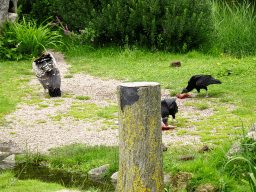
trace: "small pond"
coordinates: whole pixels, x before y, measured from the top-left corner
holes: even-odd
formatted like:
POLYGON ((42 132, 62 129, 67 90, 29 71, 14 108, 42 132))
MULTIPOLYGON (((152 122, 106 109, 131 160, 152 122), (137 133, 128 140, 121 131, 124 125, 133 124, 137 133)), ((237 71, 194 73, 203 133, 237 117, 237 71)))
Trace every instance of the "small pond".
POLYGON ((99 183, 91 181, 86 173, 74 173, 65 171, 58 169, 51 169, 46 166, 44 166, 33 164, 20 163, 18 164, 13 168, 13 165, 14 164, 10 164, 10 167, 8 167, 8 163, 5 163, 5 168, 11 168, 12 167, 13 169, 16 177, 21 180, 34 179, 36 179, 44 182, 53 183, 57 183, 62 185, 68 188, 75 187, 79 188, 81 190, 89 190, 90 188, 94 188, 104 192, 105 191, 110 192, 115 191, 115 187, 112 185, 110 181, 105 181, 104 184, 99 183))

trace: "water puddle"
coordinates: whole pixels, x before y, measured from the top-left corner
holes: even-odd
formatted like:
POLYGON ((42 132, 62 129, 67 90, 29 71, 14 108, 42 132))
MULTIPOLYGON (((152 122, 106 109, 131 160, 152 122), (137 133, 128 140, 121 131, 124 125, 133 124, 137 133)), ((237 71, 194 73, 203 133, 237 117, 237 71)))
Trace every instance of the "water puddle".
POLYGON ((80 190, 89 190, 90 188, 94 188, 99 190, 102 191, 106 191, 110 192, 115 190, 114 186, 109 182, 111 181, 105 181, 105 184, 94 182, 89 179, 87 174, 79 173, 73 173, 57 169, 51 169, 45 166, 43 166, 32 164, 26 165, 26 163, 22 163, 15 166, 14 171, 17 178, 21 180, 32 179, 36 179, 44 182, 53 183, 57 183, 62 185, 68 188, 73 187, 79 187, 80 190))
POLYGON ((105 192, 110 192, 115 191, 115 187, 111 183, 111 182, 107 180, 103 182, 104 184, 91 181, 88 177, 87 173, 78 173, 68 172, 63 170, 57 169, 50 169, 49 167, 35 164, 20 163, 16 165, 14 158, 14 154, 21 154, 22 152, 11 142, 0 143, 0 170, 13 169, 16 177, 21 180, 34 179, 50 183, 57 183, 62 185, 68 188, 75 187, 81 190, 89 190, 92 188, 105 192), (6 158, 12 157, 11 160, 6 160, 6 158))

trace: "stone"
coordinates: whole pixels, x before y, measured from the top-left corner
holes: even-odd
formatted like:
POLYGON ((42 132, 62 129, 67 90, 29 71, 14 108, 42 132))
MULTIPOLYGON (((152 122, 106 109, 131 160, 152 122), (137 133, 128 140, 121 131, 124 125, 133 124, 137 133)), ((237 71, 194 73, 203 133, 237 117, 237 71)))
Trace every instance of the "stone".
POLYGON ((181 171, 177 173, 172 177, 170 185, 169 191, 176 192, 180 192, 186 190, 187 187, 191 181, 192 177, 194 176, 193 174, 188 172, 183 172, 181 171))
POLYGON ((183 161, 193 160, 194 158, 194 156, 192 155, 184 155, 180 157, 180 160, 183 161))
POLYGON ((171 63, 171 66, 176 67, 180 67, 181 65, 180 61, 175 61, 171 63))
MULTIPOLYGON (((12 154, 10 155, 3 160, 4 161, 8 163, 12 163, 15 164, 15 154, 12 154)), ((1 152, 0 151, 0 153, 1 153, 1 152)))
POLYGON ((200 152, 198 153, 202 153, 211 151, 211 149, 207 146, 206 145, 198 151, 200 152))
POLYGON ((13 22, 15 21, 18 16, 18 14, 16 13, 8 13, 7 18, 8 21, 13 22))
POLYGON ((243 152, 244 150, 241 145, 240 142, 237 142, 233 144, 229 150, 226 155, 228 158, 232 156, 237 155, 243 152))
POLYGON ((0 152, 0 161, 2 161, 7 158, 7 157, 11 155, 11 153, 9 152, 0 152))
POLYGON ((115 172, 111 177, 111 182, 114 187, 116 187, 118 178, 118 172, 115 172))
POLYGON ((255 142, 256 140, 256 123, 254 123, 249 130, 245 137, 247 137, 253 139, 255 142))
POLYGON ((202 184, 197 187, 195 191, 196 192, 215 192, 219 191, 219 187, 216 186, 212 184, 208 183, 206 184, 202 184))
POLYGON ((10 152, 12 154, 21 154, 24 152, 18 148, 12 141, 8 141, 10 142, 6 142, 0 143, 0 152, 10 152))
POLYGON ((93 169, 88 172, 89 178, 93 181, 100 183, 104 183, 103 178, 104 180, 104 175, 106 174, 108 167, 109 169, 109 164, 105 164, 107 165, 104 165, 100 167, 93 169))
MULTIPOLYGON (((244 151, 243 147, 242 147, 240 142, 237 142, 233 144, 229 150, 226 155, 226 157, 230 158, 232 156, 240 154, 243 152, 244 152, 244 151)), ((256 140, 256 123, 252 124, 252 125, 249 130, 245 136, 245 137, 253 139, 255 142, 256 140)))
POLYGON ((166 187, 170 186, 171 182, 171 176, 168 174, 164 174, 164 184, 166 187))

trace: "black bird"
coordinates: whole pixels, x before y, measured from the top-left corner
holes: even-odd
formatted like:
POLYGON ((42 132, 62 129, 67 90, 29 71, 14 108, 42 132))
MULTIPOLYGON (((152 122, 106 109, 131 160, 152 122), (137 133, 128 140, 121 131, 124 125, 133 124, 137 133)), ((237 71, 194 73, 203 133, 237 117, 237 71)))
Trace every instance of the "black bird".
POLYGON ((56 65, 56 63, 55 58, 51 55, 53 54, 47 53, 49 54, 44 54, 39 58, 35 60, 34 61, 32 65, 36 76, 44 88, 44 90, 48 89, 50 97, 57 97, 61 96, 61 92, 60 88, 61 82, 60 73, 56 65))
POLYGON ((205 89, 206 91, 206 97, 208 97, 208 93, 207 86, 211 84, 221 84, 221 81, 212 77, 211 75, 203 75, 202 74, 198 75, 192 76, 188 82, 188 86, 182 90, 181 94, 190 92, 191 91, 194 89, 196 89, 198 93, 200 93, 200 89, 205 89))
POLYGON ((167 126, 168 126, 168 121, 169 115, 172 115, 173 119, 173 121, 177 121, 175 119, 175 115, 178 111, 178 107, 176 102, 176 98, 172 98, 174 99, 165 99, 161 101, 161 114, 163 123, 167 126))

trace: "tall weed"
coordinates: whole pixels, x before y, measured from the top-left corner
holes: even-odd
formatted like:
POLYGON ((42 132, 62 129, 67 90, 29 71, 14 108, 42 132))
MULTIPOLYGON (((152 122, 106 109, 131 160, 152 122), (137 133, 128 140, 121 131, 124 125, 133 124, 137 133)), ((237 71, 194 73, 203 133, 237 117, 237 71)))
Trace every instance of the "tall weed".
POLYGON ((10 38, 19 44, 17 51, 22 54, 25 55, 39 56, 45 49, 51 47, 55 47, 59 44, 63 44, 63 43, 61 39, 61 35, 56 31, 51 31, 50 28, 49 24, 44 25, 44 27, 41 23, 38 27, 34 21, 26 21, 24 17, 22 21, 23 22, 10 24, 8 28, 6 33, 8 34, 10 38))
MULTIPOLYGON (((231 157, 229 161, 225 164, 224 169, 231 169, 230 173, 236 176, 239 175, 240 179, 243 183, 248 184, 250 185, 251 191, 256 192, 256 165, 255 161, 256 149, 256 142, 252 139, 248 137, 246 137, 245 130, 244 126, 242 126, 243 130, 243 137, 241 140, 241 154, 237 154, 237 156, 233 157, 231 157)), ((255 128, 254 126, 254 130, 255 132, 255 128)))
POLYGON ((226 53, 233 56, 238 57, 244 57, 250 55, 256 55, 256 46, 254 42, 256 41, 256 28, 255 13, 254 6, 244 1, 243 3, 236 5, 235 4, 231 7, 227 2, 220 3, 219 1, 213 1, 212 7, 213 13, 214 26, 216 31, 215 38, 215 46, 220 49, 222 53, 226 53))

